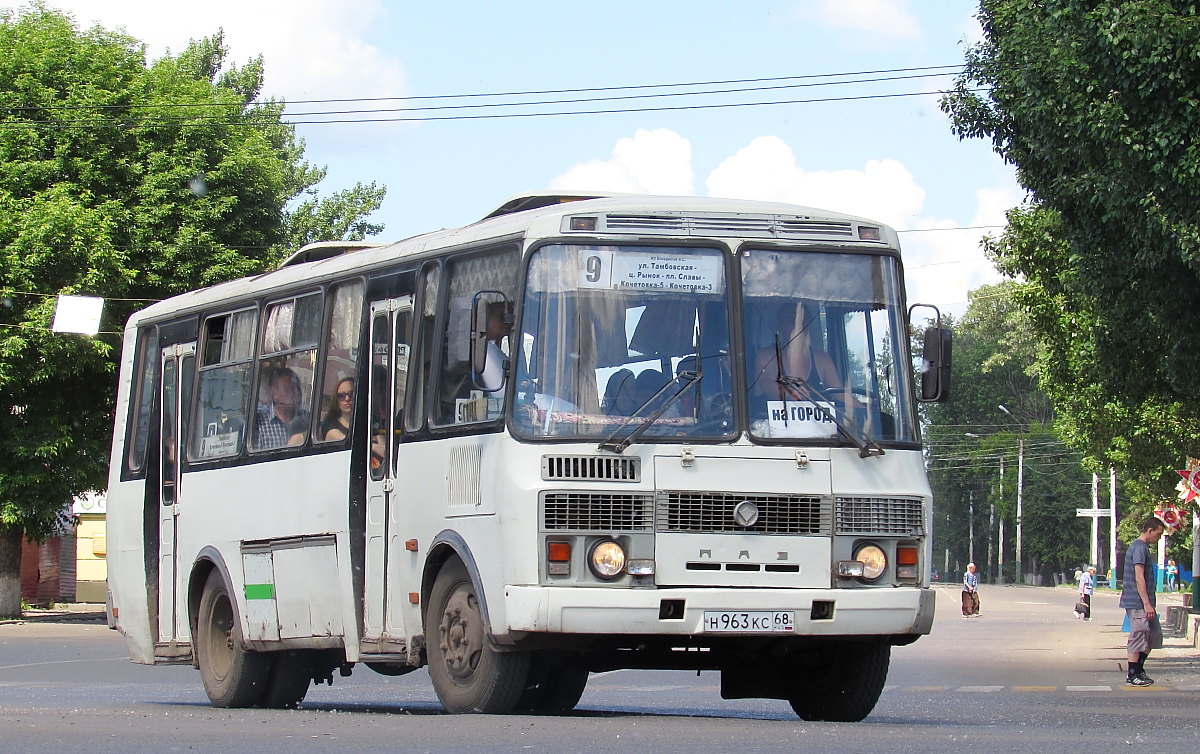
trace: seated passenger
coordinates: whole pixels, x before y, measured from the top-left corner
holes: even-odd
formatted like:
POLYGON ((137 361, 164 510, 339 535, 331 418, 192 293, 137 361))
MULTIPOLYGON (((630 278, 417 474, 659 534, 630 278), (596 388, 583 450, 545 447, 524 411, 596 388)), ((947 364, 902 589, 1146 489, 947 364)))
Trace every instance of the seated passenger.
POLYGON ((603 402, 603 410, 606 415, 615 416, 629 416, 638 405, 635 377, 631 370, 622 368, 609 377, 605 391, 603 402))
POLYGON ((258 403, 256 410, 253 444, 254 450, 264 450, 303 443, 309 421, 309 412, 302 408, 303 397, 300 379, 291 368, 283 367, 274 370, 269 379, 269 391, 271 403, 258 403))
POLYGON ((333 441, 343 439, 349 435, 354 398, 355 378, 345 378, 338 382, 328 409, 320 425, 319 431, 321 441, 333 441))
POLYGON ((813 335, 820 326, 818 315, 809 302, 799 304, 785 304, 777 311, 776 320, 779 351, 783 358, 783 365, 777 364, 777 348, 774 342, 758 349, 755 362, 753 391, 769 400, 794 399, 807 397, 818 398, 816 394, 810 395, 804 384, 832 398, 832 391, 842 389, 843 381, 832 360, 814 341, 813 335), (781 373, 803 383, 785 391, 776 380, 781 373))

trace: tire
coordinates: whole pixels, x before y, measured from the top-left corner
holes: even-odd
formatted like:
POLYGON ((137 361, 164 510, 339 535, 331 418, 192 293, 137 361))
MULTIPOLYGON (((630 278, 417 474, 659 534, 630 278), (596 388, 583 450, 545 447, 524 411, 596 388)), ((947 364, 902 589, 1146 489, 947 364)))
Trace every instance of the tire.
POLYGON ((575 668, 560 666, 543 657, 534 654, 531 658, 530 671, 526 687, 522 694, 517 706, 518 711, 546 714, 561 714, 574 709, 585 691, 589 675, 588 671, 575 668))
POLYGON ((885 685, 890 658, 890 644, 885 640, 875 640, 870 642, 843 642, 829 653, 830 659, 817 666, 801 665, 794 669, 791 695, 788 700, 794 712, 805 721, 859 722, 873 710, 885 685))
POLYGON ((526 687, 530 669, 530 656, 526 653, 496 651, 483 620, 476 588, 461 561, 453 558, 443 566, 434 583, 425 620, 430 677, 436 693, 444 708, 451 713, 505 714, 515 710, 526 687))
POLYGON ((273 653, 274 657, 264 693, 258 703, 259 707, 278 709, 295 709, 305 697, 310 686, 314 668, 310 651, 286 650, 273 653))
POLYGON ((206 693, 214 706, 235 708, 250 707, 260 702, 266 690, 272 664, 270 655, 249 651, 243 648, 243 639, 228 588, 219 572, 215 571, 208 578, 201 599, 197 618, 198 636, 196 647, 197 661, 206 693))

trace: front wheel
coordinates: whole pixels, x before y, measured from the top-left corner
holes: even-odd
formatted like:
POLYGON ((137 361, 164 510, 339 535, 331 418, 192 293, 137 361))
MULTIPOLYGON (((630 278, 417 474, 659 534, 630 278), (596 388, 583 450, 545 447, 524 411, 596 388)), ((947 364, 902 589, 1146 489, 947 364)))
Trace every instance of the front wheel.
POLYGON ((213 571, 208 578, 201 598, 197 620, 198 635, 196 645, 197 661, 206 693, 214 706, 238 708, 253 706, 263 699, 271 669, 271 656, 246 650, 243 646, 243 639, 228 588, 219 572, 213 571))
POLYGON ((429 674, 437 696, 446 710, 453 713, 470 712, 504 714, 516 709, 527 684, 530 666, 529 654, 497 651, 491 642, 483 619, 475 586, 462 562, 453 558, 443 566, 434 583, 425 620, 428 645, 429 674))
POLYGON ((890 660, 890 645, 885 639, 865 642, 843 642, 832 648, 815 664, 798 665, 792 672, 792 689, 788 700, 794 712, 804 720, 815 721, 858 722, 865 718, 873 709, 884 687, 890 660))

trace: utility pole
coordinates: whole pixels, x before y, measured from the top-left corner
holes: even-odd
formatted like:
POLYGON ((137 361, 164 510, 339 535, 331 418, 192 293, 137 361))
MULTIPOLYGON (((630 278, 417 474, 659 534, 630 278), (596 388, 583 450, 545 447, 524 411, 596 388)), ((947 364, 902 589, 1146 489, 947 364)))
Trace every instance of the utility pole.
MULTIPOLYGON (((1090 558, 1089 565, 1096 566, 1099 573, 1105 573, 1106 571, 1101 569, 1098 560, 1098 537, 1099 531, 1098 516, 1093 516, 1091 524, 1090 558)), ((1097 511, 1099 507, 1098 496, 1098 475, 1093 472, 1092 487, 1092 508, 1097 511)))
MULTIPOLYGON (((1000 584, 1004 583, 1003 565, 1004 561, 1004 520, 1002 515, 999 519, 998 539, 997 562, 997 574, 996 583, 1000 584)), ((999 497, 1002 502, 1003 499, 1004 485, 1004 456, 1000 456, 999 483, 999 497)))
POLYGON ((1110 588, 1115 588, 1116 576, 1116 568, 1117 512, 1117 479, 1115 467, 1110 467, 1110 527, 1109 550, 1109 560, 1110 588))
POLYGON ((1024 465, 1023 460, 1023 438, 1019 442, 1019 451, 1018 480, 1016 510, 1015 568, 1016 577, 1015 582, 1019 584, 1023 583, 1022 576, 1022 505, 1024 465))
POLYGON ((973 563, 975 559, 974 550, 974 513, 973 490, 969 490, 969 543, 968 561, 973 563))

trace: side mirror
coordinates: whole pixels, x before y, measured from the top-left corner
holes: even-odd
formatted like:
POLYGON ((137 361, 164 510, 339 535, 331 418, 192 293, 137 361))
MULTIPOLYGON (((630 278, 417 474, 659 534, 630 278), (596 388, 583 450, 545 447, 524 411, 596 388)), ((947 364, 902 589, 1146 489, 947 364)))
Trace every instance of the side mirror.
POLYGON ((497 345, 494 349, 488 347, 497 341, 509 339, 513 322, 512 304, 502 292, 493 290, 477 291, 472 297, 472 305, 469 353, 471 368, 471 382, 475 388, 491 393, 500 391, 504 386, 507 368, 507 359, 504 355, 505 351, 497 345))
POLYGON ((945 402, 950 398, 952 351, 952 331, 946 328, 930 327, 924 332, 922 355, 921 394, 919 399, 923 402, 945 402))

